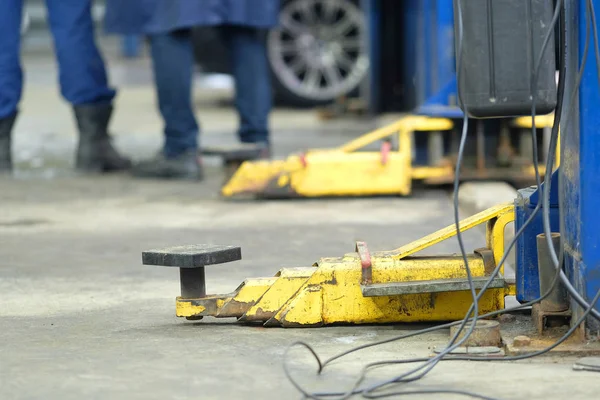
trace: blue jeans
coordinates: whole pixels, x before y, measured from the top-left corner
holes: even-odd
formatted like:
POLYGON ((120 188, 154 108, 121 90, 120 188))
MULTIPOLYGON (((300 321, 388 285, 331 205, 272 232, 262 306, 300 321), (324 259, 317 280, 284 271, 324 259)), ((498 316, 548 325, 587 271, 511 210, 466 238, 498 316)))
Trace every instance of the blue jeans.
MULTIPOLYGON (((116 92, 108 86, 104 62, 95 43, 93 21, 91 15, 91 0, 46 0, 49 22, 54 41, 59 70, 59 78, 62 96, 73 105, 78 105, 111 102, 116 92)), ((23 0, 1 0, 0 5, 0 119, 15 114, 22 95, 23 77, 20 61, 21 24, 23 12, 23 0)))
MULTIPOLYGON (((199 127, 194 114, 192 98, 192 81, 194 62, 191 33, 188 29, 171 33, 150 35, 151 53, 159 106, 165 124, 164 133, 165 137, 164 152, 167 157, 175 156, 187 150, 198 148, 199 127)), ((259 30, 251 28, 232 26, 220 27, 225 46, 229 49, 231 66, 235 83, 235 105, 240 118, 238 133, 239 141, 246 143, 269 143, 268 117, 272 106, 270 78, 265 45, 259 30)))

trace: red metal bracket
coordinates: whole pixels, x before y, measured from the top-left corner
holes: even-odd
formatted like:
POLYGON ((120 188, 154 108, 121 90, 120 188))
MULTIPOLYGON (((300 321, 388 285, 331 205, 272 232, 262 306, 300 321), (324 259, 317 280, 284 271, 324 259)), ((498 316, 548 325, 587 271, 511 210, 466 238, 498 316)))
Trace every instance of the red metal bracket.
POLYGON ((381 161, 382 165, 386 165, 388 161, 389 157, 389 154, 391 150, 391 142, 387 140, 382 142, 381 148, 380 153, 381 151, 381 161))
POLYGON ((362 242, 358 241, 360 242, 356 242, 356 250, 355 250, 358 254, 361 261, 362 275, 362 284, 372 284, 372 267, 371 256, 368 248, 366 242, 362 242))
POLYGON ((307 165, 306 154, 307 153, 301 153, 299 156, 300 162, 305 169, 307 165))

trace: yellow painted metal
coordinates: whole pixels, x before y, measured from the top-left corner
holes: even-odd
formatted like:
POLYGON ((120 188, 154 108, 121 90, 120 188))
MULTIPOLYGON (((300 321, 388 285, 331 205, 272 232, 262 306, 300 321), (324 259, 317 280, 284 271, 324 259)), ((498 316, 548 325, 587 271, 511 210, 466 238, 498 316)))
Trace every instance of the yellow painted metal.
MULTIPOLYGON (((540 129, 545 128, 547 129, 552 127, 554 123, 554 113, 535 117, 535 123, 536 127, 540 129)), ((527 129, 531 129, 533 125, 532 117, 530 116, 516 118, 513 122, 513 126, 520 128, 527 129)), ((557 146, 555 155, 554 170, 560 166, 560 129, 559 132, 559 136, 557 142, 557 146)), ((530 167, 528 173, 534 174, 533 167, 530 167)), ((540 174, 545 174, 545 166, 544 171, 540 170, 540 174)))
POLYGON ((412 180, 422 180, 439 178, 450 177, 454 177, 454 167, 449 165, 447 166, 430 167, 426 166, 412 167, 412 180))
POLYGON ((505 286, 504 295, 507 296, 516 296, 517 293, 516 288, 516 284, 512 283, 505 286))
POLYGON ((240 317, 240 321, 246 322, 251 321, 265 321, 273 316, 289 298, 293 297, 302 285, 305 282, 312 276, 316 269, 313 266, 308 268, 285 268, 279 271, 277 275, 278 278, 260 298, 240 317))
MULTIPOLYGON (((412 151, 413 135, 436 131, 448 131, 454 127, 450 119, 408 115, 388 125, 365 134, 341 146, 330 149, 313 149, 301 154, 293 154, 282 160, 264 160, 244 162, 235 172, 221 189, 221 196, 226 197, 248 194, 276 195, 308 197, 385 195, 386 194, 409 195, 412 190, 412 180, 420 180, 430 183, 446 182, 454 177, 454 169, 452 165, 436 166, 413 166, 412 151), (398 146, 384 156, 381 152, 364 149, 375 142, 397 138, 398 146)), ((553 121, 553 114, 536 117, 536 127, 546 129, 551 128, 553 121)), ((525 129, 531 128, 531 116, 513 119, 512 126, 525 129)), ((533 166, 529 165, 522 168, 523 177, 534 176, 533 166)), ((560 151, 557 151, 555 168, 560 165, 560 151)), ((545 174, 544 167, 540 165, 540 173, 545 174)))
POLYGON ((201 304, 192 304, 192 300, 183 300, 179 297, 177 297, 176 302, 176 316, 181 317, 189 317, 200 316, 206 311, 206 307, 201 304))
MULTIPOLYGON (((488 221, 486 228, 486 247, 492 250, 495 265, 498 265, 505 251, 505 231, 506 227, 509 223, 513 222, 515 217, 514 208, 511 204, 510 208, 508 205, 505 209, 494 218, 488 221)), ((500 273, 504 275, 504 264, 500 268, 500 273)))
MULTIPOLYGON (((194 319, 210 315, 217 317, 237 317, 240 322, 260 321, 267 326, 297 327, 319 326, 337 323, 363 324, 372 323, 442 321, 462 318, 472 302, 470 292, 427 293, 395 296, 363 297, 361 290, 361 261, 355 253, 339 258, 324 258, 318 262, 316 267, 283 269, 273 278, 248 279, 234 294, 193 300, 177 298, 177 316, 194 319), (235 303, 236 312, 232 313, 231 303, 235 303), (229 307, 229 312, 220 312, 229 307), (251 287, 251 292, 243 293, 251 287)), ((397 259, 383 255, 374 255, 373 260, 373 283, 382 283, 435 280, 440 279, 467 278, 462 256, 429 257, 416 257, 397 259)), ((484 313, 503 307, 504 289, 489 289, 480 301, 480 311, 484 313)), ((485 276, 485 265, 480 256, 473 254, 468 257, 469 266, 474 277, 485 276)))
MULTIPOLYGON (((453 224, 424 237, 406 245, 391 251, 383 252, 397 259, 405 258, 424 249, 456 235, 456 226, 453 224)), ((513 207, 512 203, 505 203, 490 208, 460 221, 459 226, 461 232, 471 229, 476 226, 494 219, 508 211, 512 211, 513 207)))
POLYGON ((411 193, 412 180, 438 177, 447 175, 452 169, 436 167, 419 167, 413 177, 412 162, 412 136, 414 132, 439 131, 449 130, 453 127, 452 120, 419 116, 406 116, 391 124, 366 134, 337 148, 310 150, 303 154, 292 154, 284 160, 244 162, 222 188, 221 193, 225 198, 243 194, 263 194, 268 193, 292 195, 307 197, 338 196, 359 196, 383 194, 407 195, 411 193), (377 151, 360 151, 365 147, 378 141, 397 137, 398 148, 385 154, 377 151))
POLYGON ((209 315, 223 317, 236 317, 240 315, 240 309, 244 312, 251 306, 277 281, 277 277, 261 278, 249 279, 245 281, 233 292, 229 294, 208 296, 201 299, 183 299, 179 296, 176 300, 176 315, 179 317, 196 318, 209 315))
MULTIPOLYGON (((553 126, 554 119, 554 115, 552 112, 551 114, 541 115, 535 117, 536 128, 547 128, 553 126)), ((531 129, 533 122, 531 116, 525 116, 523 117, 519 117, 514 119, 513 124, 516 127, 523 128, 527 129, 527 128, 531 129)))
POLYGON ((276 177, 285 173, 290 173, 301 168, 300 160, 298 156, 291 156, 286 160, 274 160, 270 161, 262 160, 250 162, 244 162, 236 171, 230 180, 222 187, 221 192, 222 196, 229 197, 238 194, 255 193, 259 193, 265 190, 268 184, 276 177))
MULTIPOLYGON (((439 321, 462 319, 473 302, 469 291, 438 293, 428 293, 392 296, 366 297, 362 295, 360 283, 361 278, 360 259, 355 255, 348 255, 342 258, 324 259, 318 263, 318 268, 299 290, 265 325, 270 326, 296 327, 305 326, 319 326, 340 323, 362 324, 377 323, 439 321)), ((451 278, 467 278, 462 258, 455 256, 394 260, 390 257, 374 257, 373 262, 373 283, 401 282, 451 278)), ((489 289, 479 302, 480 312, 485 313, 504 307, 504 289, 489 289)), ((484 276, 484 265, 481 258, 474 255, 469 257, 469 264, 475 277, 484 276)))
MULTIPOLYGON (((441 118, 433 118, 422 116, 414 116, 410 115, 402 118, 395 122, 364 135, 352 141, 337 148, 337 150, 348 153, 357 151, 379 140, 384 139, 397 133, 408 133, 416 131, 443 131, 452 129, 453 125, 452 120, 441 118)), ((409 142, 405 144, 411 144, 409 142)))
MULTIPOLYGON (((457 320, 463 318, 472 302, 470 291, 432 292, 413 294, 366 297, 362 293, 362 261, 358 253, 349 253, 342 257, 321 259, 311 267, 281 269, 274 277, 247 279, 232 293, 197 299, 177 299, 177 316, 197 319, 207 316, 236 318, 241 322, 261 322, 266 326, 297 327, 320 326, 339 323, 362 324, 375 323, 436 321, 457 320)), ((392 251, 373 252, 370 257, 372 284, 389 284, 415 281, 430 284, 434 281, 449 279, 466 279, 466 268, 461 256, 453 255, 431 256, 416 256, 418 252, 454 236, 457 230, 451 225, 421 239, 392 251)), ((509 203, 496 206, 461 221, 460 230, 464 231, 486 223, 486 247, 493 254, 494 262, 498 262, 504 251, 504 231, 507 225, 514 220, 514 207, 509 203)), ((504 308, 504 297, 515 293, 514 284, 506 284, 505 287, 488 289, 480 300, 479 309, 482 314, 504 308)), ((473 278, 489 276, 491 268, 479 250, 467 257, 473 278)))
POLYGON ((409 195, 411 190, 411 175, 406 173, 411 167, 411 159, 403 152, 391 152, 385 165, 381 161, 381 154, 373 152, 359 152, 351 153, 331 152, 316 152, 306 154, 306 167, 297 170, 289 174, 289 185, 295 193, 306 197, 387 194, 409 195))

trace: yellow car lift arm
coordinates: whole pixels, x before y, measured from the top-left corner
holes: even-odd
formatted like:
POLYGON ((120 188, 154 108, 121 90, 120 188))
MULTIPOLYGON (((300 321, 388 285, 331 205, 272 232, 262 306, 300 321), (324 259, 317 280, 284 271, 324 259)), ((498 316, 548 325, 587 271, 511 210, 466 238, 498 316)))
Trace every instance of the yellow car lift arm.
POLYGON ((389 194, 410 195, 413 177, 420 178, 442 176, 452 174, 452 167, 428 167, 412 168, 412 134, 416 131, 446 131, 453 127, 452 121, 448 119, 419 116, 407 116, 387 126, 361 136, 337 148, 310 150, 301 154, 293 154, 282 160, 245 161, 222 188, 221 193, 225 198, 246 194, 257 194, 267 196, 304 197, 380 195, 389 194), (359 151, 372 144, 383 140, 380 151, 359 151), (397 148, 392 148, 393 141, 397 141, 397 148))
MULTIPOLYGON (((323 258, 310 267, 280 269, 273 277, 247 279, 231 293, 222 295, 206 295, 204 272, 204 266, 238 260, 242 257, 239 247, 223 246, 186 246, 143 252, 143 264, 180 267, 181 294, 176 300, 176 315, 194 320, 209 316, 220 318, 232 317, 241 322, 261 323, 267 326, 296 327, 315 327, 338 323, 353 324, 462 320, 472 303, 472 299, 463 258, 456 255, 432 256, 415 256, 418 252, 456 235, 456 227, 451 225, 423 238, 391 251, 370 253, 365 242, 358 242, 354 252, 336 258, 323 258)), ((459 230, 464 231, 486 223, 486 245, 467 256, 476 290, 480 290, 488 280, 504 252, 504 232, 506 225, 514 220, 514 206, 509 203, 494 207, 461 221, 459 230)), ((515 293, 514 284, 505 280, 502 267, 499 274, 492 281, 479 303, 479 310, 481 314, 504 308, 504 297, 515 293)))
MULTIPOLYGON (((413 181, 420 180, 430 184, 448 183, 454 180, 454 163, 448 158, 435 165, 415 165, 412 155, 414 136, 449 131, 455 127, 450 119, 408 115, 391 124, 363 135, 341 146, 330 149, 315 149, 297 154, 293 154, 282 160, 266 160, 244 161, 240 164, 235 163, 231 176, 221 189, 221 195, 226 198, 250 195, 265 197, 320 197, 337 196, 410 195, 413 181), (369 146, 379 143, 379 152, 369 146)), ((519 165, 506 169, 496 170, 478 168, 472 171, 464 168, 464 179, 486 179, 495 178, 503 179, 512 174, 524 179, 535 177, 532 164, 519 165)), ((512 128, 523 129, 531 126, 531 120, 522 118, 513 121, 512 128)), ((549 117, 539 117, 535 125, 548 131, 549 117)), ((504 147, 510 147, 504 134, 504 147)), ((544 169, 540 166, 540 173, 544 175, 544 169)), ((482 158, 481 163, 486 164, 482 158)))

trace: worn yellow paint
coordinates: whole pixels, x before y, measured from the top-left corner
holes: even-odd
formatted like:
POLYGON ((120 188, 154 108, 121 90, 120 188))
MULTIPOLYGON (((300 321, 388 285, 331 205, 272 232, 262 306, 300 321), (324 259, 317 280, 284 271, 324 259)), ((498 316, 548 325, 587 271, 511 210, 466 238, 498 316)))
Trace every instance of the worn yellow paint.
MULTIPOLYGON (((276 315, 266 323, 271 326, 279 325, 285 327, 308 326, 318 326, 337 323, 363 324, 370 323, 413 322, 454 320, 463 318, 472 303, 472 298, 469 291, 374 297, 363 297, 360 285, 361 274, 360 261, 357 256, 348 256, 341 258, 321 259, 317 270, 302 286, 296 295, 283 305, 276 315)), ((430 257, 396 260, 386 257, 374 259, 373 272, 374 283, 397 282, 466 277, 465 269, 461 257, 449 256, 447 257, 430 257)), ((483 296, 479 303, 481 314, 504 307, 504 289, 489 289, 483 296)), ((483 276, 484 268, 482 260, 475 255, 468 257, 473 276, 483 276)))
POLYGON ((410 195, 412 187, 412 180, 438 177, 448 175, 448 168, 432 167, 419 167, 415 172, 417 177, 413 177, 412 164, 412 134, 416 131, 442 131, 452 129, 453 123, 448 119, 419 116, 407 116, 387 126, 368 133, 337 148, 308 150, 304 155, 292 154, 284 160, 264 161, 249 161, 242 164, 222 188, 221 193, 225 198, 240 194, 261 194, 274 187, 285 188, 287 192, 306 197, 339 196, 359 196, 385 194, 410 195), (379 151, 359 151, 375 142, 393 136, 398 138, 398 149, 389 152, 385 163, 379 151))
POLYGON ((516 296, 517 292, 516 288, 516 284, 512 283, 505 286, 504 295, 507 296, 516 296))
POLYGON ((238 317, 249 308, 277 281, 278 277, 271 277, 267 278, 262 278, 246 279, 233 293, 222 295, 214 295, 199 299, 184 299, 179 296, 176 300, 176 315, 180 317, 187 317, 212 316, 226 317, 231 316, 238 317))
POLYGON ((278 185, 281 187, 283 187, 289 184, 289 175, 281 175, 278 180, 278 185))
MULTIPOLYGON (((336 148, 328 149, 312 149, 302 154, 293 154, 282 160, 264 161, 248 161, 243 163, 221 189, 222 196, 229 197, 244 194, 263 194, 277 188, 283 193, 307 197, 342 196, 364 196, 380 194, 410 195, 413 180, 435 181, 437 179, 454 176, 454 170, 451 165, 437 166, 413 167, 412 162, 413 133, 418 132, 446 131, 452 129, 453 123, 448 119, 422 116, 408 115, 388 125, 365 134, 336 148), (389 152, 387 163, 382 163, 382 154, 378 151, 364 151, 365 147, 381 140, 388 139, 393 137, 398 139, 398 148, 389 152)), ((536 117, 536 127, 547 128, 553 125, 553 114, 536 117)), ((525 129, 531 126, 531 116, 513 119, 513 126, 525 129)), ((533 166, 523 166, 523 176, 533 176, 533 166)), ((555 168, 560 165, 560 151, 558 147, 555 168)), ((544 166, 540 165, 540 173, 545 174, 544 166)))
POLYGON ((289 299, 293 297, 302 285, 315 271, 315 267, 308 267, 306 268, 284 268, 279 271, 277 275, 277 279, 253 305, 240 317, 240 321, 264 321, 269 318, 289 299))
MULTIPOLYGON (((403 246, 392 251, 384 252, 385 254, 392 255, 396 259, 400 259, 411 255, 456 235, 457 232, 455 224, 452 224, 431 234, 403 246)), ((460 221, 459 226, 461 232, 463 232, 497 217, 509 210, 513 209, 512 203, 505 203, 490 208, 460 221)))
POLYGON ((287 302, 284 307, 280 308, 275 315, 265 322, 265 326, 303 327, 316 327, 324 325, 323 316, 323 312, 324 306, 322 292, 322 286, 318 285, 313 285, 305 287, 287 302))
MULTIPOLYGON (((498 265, 505 252, 505 229, 508 224, 514 221, 515 217, 514 206, 512 205, 507 208, 495 218, 489 221, 486 228, 486 247, 493 251, 495 265, 498 265)), ((504 263, 499 271, 503 276, 504 272, 504 263)))
POLYGON ((178 297, 176 300, 176 316, 181 317, 190 317, 202 314, 206 309, 206 307, 199 305, 194 305, 189 301, 182 301, 182 299, 178 297))
POLYGON ((278 277, 272 277, 270 278, 260 278, 248 279, 241 284, 232 295, 226 296, 222 306, 218 308, 216 315, 218 317, 239 317, 242 313, 246 311, 259 300, 270 287, 277 281, 278 277))
MULTIPOLYGON (((362 272, 361 261, 357 253, 350 253, 340 258, 323 258, 311 267, 299 268, 283 268, 274 277, 248 279, 230 294, 199 299, 177 299, 177 315, 184 317, 234 317, 243 322, 255 321, 262 322, 267 326, 298 327, 320 326, 338 323, 362 324, 373 323, 442 321, 462 319, 472 303, 471 293, 467 290, 463 291, 371 297, 364 297, 361 290, 362 272)), ((414 256, 417 252, 454 236, 457 229, 452 225, 393 251, 371 253, 372 280, 374 284, 384 283, 424 281, 467 278, 466 269, 462 256, 453 255, 431 256, 414 256)), ((504 251, 504 229, 514 218, 514 206, 507 202, 460 221, 461 232, 487 222, 486 247, 493 252, 494 261, 498 262, 504 251)), ((479 301, 479 313, 486 313, 504 308, 504 297, 515 293, 515 285, 507 283, 504 288, 488 289, 479 301)), ((486 277, 490 273, 479 254, 470 254, 467 259, 472 277, 486 277)))
POLYGON ((392 194, 409 195, 411 190, 411 177, 406 171, 410 171, 411 163, 410 157, 402 152, 391 152, 385 165, 381 161, 381 155, 375 152, 336 153, 316 152, 306 154, 307 166, 290 174, 290 185, 296 193, 307 197, 386 194, 392 194))
MULTIPOLYGON (((237 315, 219 313, 218 309, 224 309, 237 297, 228 295, 218 299, 216 309, 211 313, 205 313, 206 308, 199 304, 205 299, 190 300, 177 298, 177 315, 181 317, 194 317, 210 315, 220 317, 237 316, 241 322, 260 321, 269 326, 293 327, 298 326, 318 326, 341 322, 355 324, 401 322, 440 321, 458 319, 463 317, 471 303, 471 292, 428 293, 399 296, 363 297, 360 286, 361 276, 360 260, 356 254, 349 254, 340 258, 324 258, 317 263, 317 267, 283 269, 273 278, 248 279, 241 287, 236 304, 254 302, 245 313, 240 308, 237 315), (243 288, 249 288, 245 294, 243 288)), ((383 255, 373 255, 373 283, 385 283, 458 278, 466 278, 466 270, 461 256, 413 257, 398 259, 383 255)), ((489 289, 480 301, 480 311, 484 313, 503 307, 504 289, 489 289)), ((473 253, 468 258, 469 266, 474 277, 485 276, 485 267, 481 258, 473 253)))

